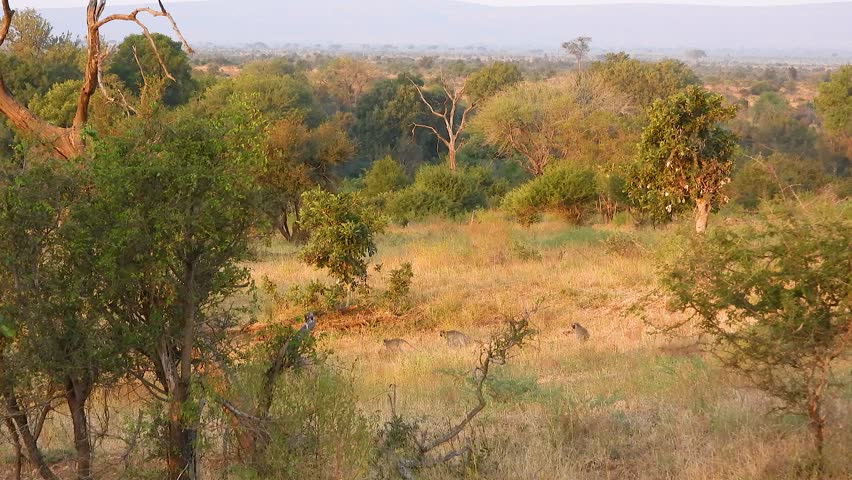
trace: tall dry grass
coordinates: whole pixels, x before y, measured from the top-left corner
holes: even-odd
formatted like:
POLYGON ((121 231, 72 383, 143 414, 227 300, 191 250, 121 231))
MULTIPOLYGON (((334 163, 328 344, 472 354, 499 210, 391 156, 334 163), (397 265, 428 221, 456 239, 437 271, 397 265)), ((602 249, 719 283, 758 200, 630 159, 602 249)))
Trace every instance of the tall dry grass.
MULTIPOLYGON (((382 310, 365 309, 321 316, 322 347, 332 351, 331 367, 355 379, 354 392, 362 411, 379 426, 390 418, 389 385, 396 385, 398 412, 434 435, 443 431, 473 403, 469 374, 476 362, 476 346, 453 351, 443 344, 437 330, 458 329, 477 339, 486 339, 505 314, 516 313, 543 299, 543 306, 532 319, 540 332, 535 341, 496 373, 489 389, 489 405, 464 436, 476 445, 475 454, 466 465, 453 464, 420 473, 422 479, 683 479, 687 480, 807 478, 811 443, 803 418, 769 415, 773 402, 689 347, 692 338, 672 340, 657 336, 629 308, 655 285, 653 251, 669 232, 623 228, 571 227, 553 219, 526 229, 505 222, 497 214, 482 214, 462 224, 442 220, 392 229, 381 238, 375 263, 384 265, 371 281, 376 290, 384 289, 384 273, 406 261, 413 263, 413 309, 399 317, 382 310), (392 358, 380 350, 382 338, 404 336, 415 349, 392 358), (570 323, 579 321, 591 331, 591 341, 582 345, 569 336, 570 323), (639 243, 613 242, 614 234, 639 243)), ((256 280, 267 279, 283 289, 315 279, 328 281, 327 276, 298 262, 297 248, 277 240, 259 247, 259 259, 250 265, 256 280)), ((852 387, 845 387, 831 404, 828 449, 831 478, 852 479, 852 387)), ((57 414, 46 431, 46 446, 57 455, 70 455, 70 431, 66 417, 57 414)), ((108 438, 99 444, 101 478, 125 478, 114 454, 125 446, 108 438)), ((285 324, 303 313, 297 309, 266 306, 261 320, 285 324)), ((135 416, 136 402, 112 401, 113 427, 135 416)), ((661 304, 644 313, 655 323, 671 319, 661 304)), ((205 456, 209 466, 219 467, 214 451, 205 456)), ((6 464, 0 456, 0 480, 6 464)), ((216 473, 216 478, 244 478, 216 473)), ((848 380, 852 368, 841 369, 848 380)))
MULTIPOLYGON (((437 434, 474 402, 467 379, 476 359, 476 349, 450 350, 436 333, 441 329, 458 329, 484 340, 505 313, 518 312, 543 298, 544 306, 533 319, 541 334, 533 344, 497 373, 490 392, 492 402, 470 433, 479 447, 472 463, 424 472, 422 478, 555 479, 748 479, 807 478, 810 439, 803 419, 766 414, 775 405, 765 396, 718 368, 712 360, 688 348, 692 339, 671 340, 655 335, 629 308, 655 285, 653 247, 664 239, 667 232, 568 226, 554 219, 526 229, 507 223, 492 213, 463 224, 441 221, 395 228, 382 238, 375 262, 391 268, 409 260, 414 266, 414 310, 399 319, 382 312, 351 313, 368 319, 350 324, 359 328, 326 332, 325 343, 340 364, 353 369, 362 408, 386 420, 390 414, 387 396, 390 384, 397 387, 398 411, 437 434), (415 346, 414 352, 390 358, 381 353, 381 338, 403 336, 415 346), (593 334, 589 343, 580 345, 569 334, 569 325, 578 320, 593 334), (639 246, 616 249, 608 239, 617 233, 639 241, 639 246)), ((852 390, 847 389, 832 406, 831 473, 836 478, 852 478, 852 390)), ((300 265, 290 246, 275 245, 276 258, 252 265, 257 277, 265 276, 281 286, 324 276, 300 265)), ((661 304, 644 313, 651 321, 665 323, 669 315, 661 304)), ((300 312, 279 310, 279 318, 286 319, 300 312)), ((329 318, 329 323, 342 326, 340 319, 329 318)), ((373 286, 383 288, 380 274, 373 286)))

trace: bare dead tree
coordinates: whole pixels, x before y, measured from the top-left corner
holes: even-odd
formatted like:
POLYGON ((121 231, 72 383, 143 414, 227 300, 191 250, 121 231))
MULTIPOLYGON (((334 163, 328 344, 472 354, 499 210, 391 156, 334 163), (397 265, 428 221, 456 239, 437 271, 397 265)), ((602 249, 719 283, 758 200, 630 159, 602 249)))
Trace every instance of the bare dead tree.
MULTIPOLYGON (((75 114, 70 127, 61 127, 51 124, 33 113, 30 109, 18 102, 7 88, 0 73, 0 113, 6 116, 14 127, 23 134, 32 136, 49 147, 55 156, 65 159, 77 157, 83 153, 85 147, 82 132, 89 118, 89 108, 91 99, 99 85, 100 72, 103 56, 100 32, 101 28, 112 22, 127 21, 138 25, 152 48, 166 77, 173 80, 157 48, 149 29, 138 17, 142 14, 166 18, 184 47, 189 53, 193 51, 181 33, 173 17, 159 0, 159 10, 146 7, 135 9, 125 14, 114 14, 102 18, 107 0, 90 0, 86 10, 87 37, 86 41, 87 49, 82 86, 78 96, 75 114)), ((0 24, 0 47, 5 43, 15 12, 11 8, 8 0, 0 0, 4 16, 0 24)))
MULTIPOLYGON (((473 371, 473 378, 475 385, 474 393, 476 398, 476 404, 471 407, 463 418, 443 434, 431 439, 426 438, 426 433, 420 436, 414 435, 416 450, 414 458, 403 458, 398 461, 397 468, 401 476, 406 480, 414 480, 414 471, 437 466, 470 453, 471 448, 468 444, 458 448, 451 448, 441 454, 435 454, 434 452, 456 440, 459 436, 484 409, 487 405, 485 389, 493 367, 506 364, 516 348, 522 348, 536 332, 530 324, 530 317, 539 309, 540 303, 515 318, 507 318, 504 329, 496 334, 481 348, 477 367, 473 371)), ((391 401, 392 416, 397 417, 395 409, 395 389, 391 401)))
POLYGON ((450 170, 455 171, 457 152, 462 146, 461 135, 466 125, 468 115, 478 106, 479 100, 472 100, 468 105, 463 107, 462 102, 466 94, 467 84, 467 78, 462 82, 460 86, 454 87, 449 84, 441 72, 439 79, 439 84, 444 94, 443 105, 438 107, 432 105, 423 92, 423 88, 411 79, 409 79, 417 91, 421 100, 427 107, 432 115, 442 120, 448 134, 444 135, 433 126, 424 124, 416 123, 412 125, 412 134, 419 128, 431 131, 439 141, 445 145, 448 150, 448 162, 450 170), (461 108, 461 116, 459 120, 457 113, 461 108))

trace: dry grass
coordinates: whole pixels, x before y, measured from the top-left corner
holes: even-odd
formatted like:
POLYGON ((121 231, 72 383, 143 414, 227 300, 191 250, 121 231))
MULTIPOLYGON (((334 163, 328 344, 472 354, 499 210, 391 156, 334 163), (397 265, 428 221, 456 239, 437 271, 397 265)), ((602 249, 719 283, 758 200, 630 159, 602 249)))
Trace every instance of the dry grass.
MULTIPOLYGON (((487 479, 748 479, 804 478, 811 444, 803 419, 767 415, 772 401, 717 368, 713 361, 689 350, 689 338, 672 343, 654 334, 627 309, 654 285, 653 261, 647 252, 610 253, 601 241, 614 233, 612 229, 571 227, 550 220, 527 230, 507 223, 492 213, 465 224, 439 221, 393 229, 382 237, 376 262, 383 264, 383 273, 409 260, 414 266, 414 309, 400 318, 386 312, 362 311, 320 317, 324 346, 334 351, 333 364, 352 371, 361 409, 380 423, 389 419, 388 391, 391 384, 397 387, 399 412, 437 434, 474 402, 467 379, 476 359, 476 347, 451 351, 437 334, 438 329, 457 329, 483 340, 500 322, 503 314, 518 312, 543 298, 545 307, 532 318, 541 335, 497 374, 490 390, 491 402, 468 434, 478 447, 476 457, 466 465, 455 464, 421 473, 424 479, 480 478, 487 479), (391 358, 380 351, 382 337, 403 336, 415 347, 413 351, 391 358), (589 328, 592 340, 582 346, 566 333, 574 320, 589 328)), ((294 247, 277 241, 263 247, 262 257, 251 266, 257 280, 266 277, 282 289, 326 276, 299 263, 294 247)), ((852 389, 846 387, 832 406, 829 451, 832 478, 852 478, 852 389)), ((50 431, 50 448, 63 448, 59 437, 71 438, 62 417, 50 431)), ((303 312, 268 308, 269 321, 286 322, 303 312)), ((665 232, 622 230, 653 246, 665 232)), ((656 321, 666 321, 668 315, 661 306, 646 314, 656 321)), ((374 287, 383 289, 382 275, 376 275, 374 287)), ((101 478, 119 478, 107 473, 101 478)))
MULTIPOLYGON (((476 338, 485 338, 504 313, 518 312, 542 297, 546 306, 533 320, 541 332, 536 342, 497 374, 492 403, 479 420, 474 434, 483 451, 476 464, 426 472, 422 478, 556 479, 655 478, 701 479, 788 478, 798 477, 810 451, 810 441, 802 419, 766 415, 772 402, 718 369, 712 361, 681 347, 690 340, 672 344, 654 334, 626 310, 654 284, 653 262, 646 252, 623 255, 608 253, 601 241, 614 232, 595 228, 572 228, 553 220, 525 230, 489 214, 468 224, 433 222, 390 231, 382 240, 376 262, 392 268, 407 260, 414 265, 415 310, 400 319, 381 313, 360 313, 372 319, 353 322, 365 328, 328 331, 325 342, 343 365, 354 365, 363 410, 388 418, 388 385, 397 385, 400 413, 419 420, 436 432, 461 415, 473 399, 465 379, 475 362, 475 347, 460 351, 447 349, 437 334, 438 329, 459 329, 476 338), (380 350, 382 337, 404 336, 416 347, 414 352, 388 359, 380 350), (575 320, 591 330, 592 341, 582 346, 565 333, 575 320), (540 254, 541 260, 520 256, 512 241, 540 254)), ((852 444, 850 393, 832 407, 837 426, 831 440, 832 469, 838 479, 852 476, 852 444)), ((276 260, 255 264, 254 271, 283 286, 322 276, 301 266, 287 247, 276 246, 276 260)), ((660 232, 635 232, 648 244, 654 244, 660 232)), ((654 321, 666 321, 667 315, 662 307, 647 314, 654 321)), ((283 311, 282 319, 299 314, 294 311, 283 311)), ((327 322, 339 326, 342 320, 331 317, 327 322)))

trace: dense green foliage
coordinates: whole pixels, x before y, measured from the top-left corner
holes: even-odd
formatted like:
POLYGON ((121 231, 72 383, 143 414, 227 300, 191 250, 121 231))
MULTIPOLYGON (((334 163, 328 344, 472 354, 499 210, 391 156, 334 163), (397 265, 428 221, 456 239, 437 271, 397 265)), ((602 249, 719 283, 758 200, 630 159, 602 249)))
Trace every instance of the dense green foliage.
POLYGON ((316 190, 312 190, 303 194, 302 228, 309 234, 309 240, 301 253, 301 257, 305 262, 318 268, 327 268, 330 275, 343 285, 353 288, 365 281, 367 274, 367 262, 376 252, 376 236, 382 232, 385 227, 384 219, 360 200, 356 195, 344 193, 337 194, 316 190))
POLYGON ((156 52, 145 35, 131 35, 125 38, 111 57, 109 72, 118 76, 125 86, 138 95, 147 81, 156 78, 162 79, 170 77, 163 94, 163 102, 167 105, 174 106, 186 103, 195 91, 196 86, 191 74, 192 70, 189 60, 180 43, 162 34, 155 33, 150 36, 156 46, 156 52))
POLYGON ((831 74, 830 81, 821 84, 815 102, 818 111, 822 118, 824 127, 827 131, 841 139, 844 144, 847 156, 852 157, 852 65, 846 65, 831 74))
POLYGON ((386 156, 373 163, 369 170, 366 171, 363 180, 363 192, 367 198, 373 199, 377 199, 382 196, 399 190, 405 187, 409 182, 401 165, 394 160, 391 156, 386 156))
POLYGON ((621 52, 606 54, 603 60, 594 62, 590 65, 590 71, 600 76, 607 84, 626 95, 637 109, 643 110, 650 106, 656 100, 665 98, 691 85, 698 85, 702 83, 692 70, 682 62, 675 60, 666 60, 658 62, 643 62, 632 58, 626 53, 621 52))
POLYGON ((648 112, 649 122, 643 133, 637 162, 632 172, 628 189, 631 199, 655 219, 693 208, 698 209, 696 230, 703 233, 711 206, 720 202, 718 192, 728 182, 732 166, 732 157, 736 148, 736 138, 731 132, 722 127, 721 123, 734 117, 737 107, 725 105, 722 97, 697 87, 689 87, 684 91, 654 103, 648 112))
POLYGON ((378 82, 358 100, 353 113, 356 123, 353 130, 363 154, 376 158, 390 150, 398 149, 407 143, 414 142, 415 157, 426 158, 433 156, 436 149, 436 140, 428 133, 421 131, 412 133, 413 123, 432 124, 434 119, 427 115, 423 104, 415 88, 406 76, 401 75, 394 79, 384 79, 378 82))
POLYGON ((565 164, 546 169, 542 175, 509 192, 503 199, 502 208, 515 220, 525 225, 529 225, 540 220, 544 212, 557 213, 573 223, 580 223, 588 206, 599 197, 596 176, 593 171, 569 164, 565 164))
POLYGON ((523 75, 519 68, 514 64, 503 62, 495 62, 473 73, 467 78, 466 85, 466 91, 473 101, 477 102, 488 98, 508 87, 518 83, 523 80, 523 75))
POLYGON ((425 219, 431 217, 443 217, 456 218, 464 214, 487 206, 490 192, 495 185, 493 180, 485 169, 480 167, 462 167, 452 171, 441 165, 425 165, 418 170, 413 184, 399 191, 387 200, 387 212, 395 222, 404 224, 410 221, 425 219))

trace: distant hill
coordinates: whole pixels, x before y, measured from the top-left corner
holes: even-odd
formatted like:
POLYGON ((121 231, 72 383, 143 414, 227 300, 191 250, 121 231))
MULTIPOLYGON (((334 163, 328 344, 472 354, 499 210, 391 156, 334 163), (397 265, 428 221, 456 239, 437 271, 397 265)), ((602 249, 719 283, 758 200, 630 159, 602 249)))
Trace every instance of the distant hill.
MULTIPOLYGON (((484 45, 498 47, 557 47, 562 41, 581 35, 591 36, 597 48, 668 49, 700 48, 710 50, 731 50, 804 52, 809 51, 852 52, 852 1, 811 5, 759 7, 727 7, 647 4, 519 7, 492 7, 451 0, 204 0, 184 3, 166 3, 191 42, 238 45, 260 42, 273 46, 288 43, 361 45, 484 45)), ((58 29, 82 34, 82 9, 44 9, 44 13, 58 29)), ((105 32, 114 39, 136 31, 131 23, 105 32)), ((126 5, 111 10, 127 10, 126 5)))

